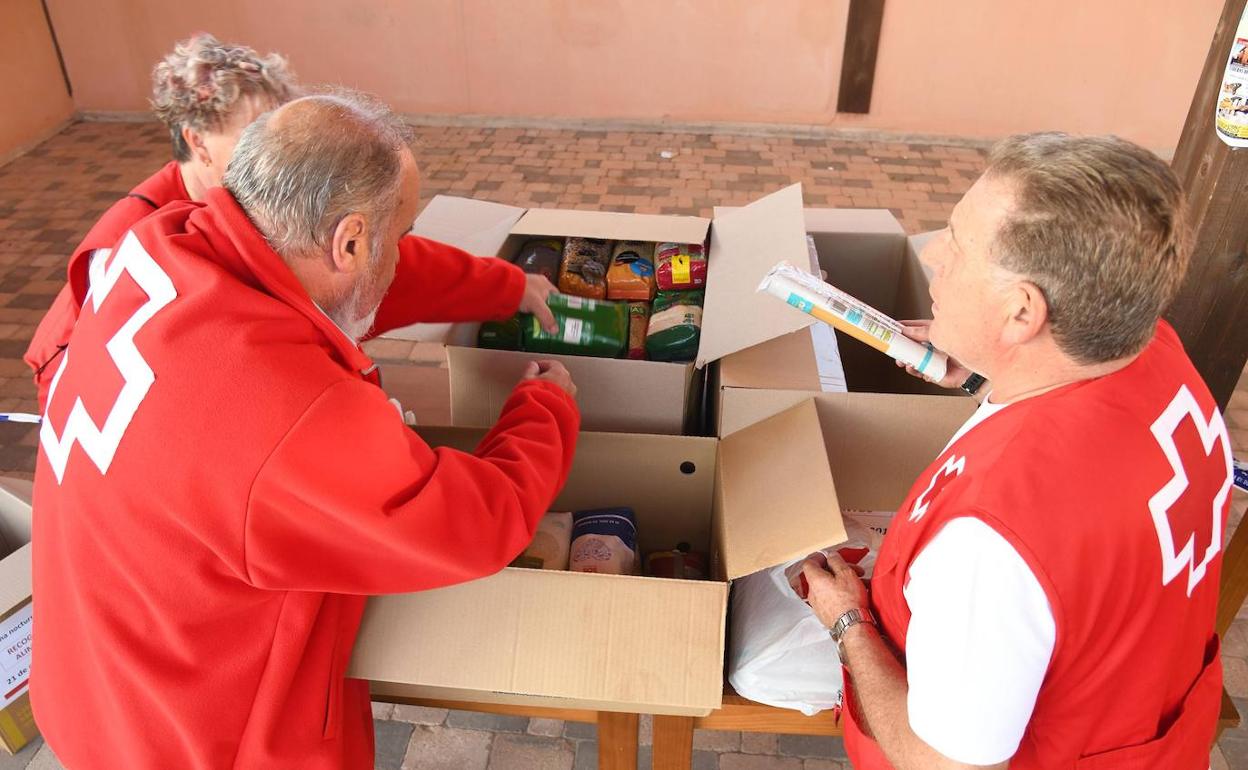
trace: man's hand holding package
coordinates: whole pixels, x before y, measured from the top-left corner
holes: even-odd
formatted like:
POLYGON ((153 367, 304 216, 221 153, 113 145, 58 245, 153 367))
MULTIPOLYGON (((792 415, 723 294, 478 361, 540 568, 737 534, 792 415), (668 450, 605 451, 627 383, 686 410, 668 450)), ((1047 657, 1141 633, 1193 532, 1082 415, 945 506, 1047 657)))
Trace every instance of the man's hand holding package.
MULTIPOLYGON (((898 367, 903 368, 911 375, 917 378, 932 382, 946 388, 958 388, 973 372, 950 356, 945 376, 938 382, 931 379, 918 372, 915 368, 899 361, 895 362, 898 367)), ((929 343, 929 328, 932 322, 929 318, 918 320, 905 320, 901 321, 906 336, 918 342, 929 343)))
POLYGON ((519 308, 519 312, 533 314, 547 333, 554 334, 558 332, 558 327, 553 314, 547 303, 548 296, 559 293, 555 287, 544 275, 526 274, 525 278, 526 282, 523 296, 519 308))
POLYGON ((864 609, 869 607, 867 589, 855 568, 834 552, 826 557, 826 569, 817 558, 820 554, 807 558, 803 565, 803 573, 809 585, 807 601, 824 626, 831 628, 842 615, 852 609, 864 609))

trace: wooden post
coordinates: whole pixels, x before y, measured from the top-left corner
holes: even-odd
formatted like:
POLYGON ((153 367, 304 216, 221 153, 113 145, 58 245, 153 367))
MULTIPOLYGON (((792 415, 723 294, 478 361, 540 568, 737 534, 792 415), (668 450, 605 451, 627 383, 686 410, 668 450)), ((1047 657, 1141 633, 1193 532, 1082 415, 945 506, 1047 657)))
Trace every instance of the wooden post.
POLYGON ((1248 197, 1248 148, 1231 148, 1217 136, 1214 124, 1216 101, 1246 0, 1226 0, 1186 121, 1172 165, 1183 186, 1194 236, 1192 262, 1185 282, 1167 315, 1221 408, 1225 408, 1248 359, 1248 197))
POLYGON ((636 770, 638 762, 638 744, 639 714, 634 714, 599 711, 598 724, 599 770, 636 770))
POLYGON ((884 0, 850 0, 848 14, 837 107, 838 112, 865 114, 869 113, 884 9, 884 0))

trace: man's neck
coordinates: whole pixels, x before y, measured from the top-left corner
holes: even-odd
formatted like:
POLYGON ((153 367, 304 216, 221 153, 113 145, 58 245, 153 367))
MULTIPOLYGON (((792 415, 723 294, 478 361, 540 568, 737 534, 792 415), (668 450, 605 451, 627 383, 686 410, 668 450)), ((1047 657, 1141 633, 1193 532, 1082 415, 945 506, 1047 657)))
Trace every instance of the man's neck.
POLYGON ((990 401, 995 404, 1008 404, 1038 396, 1071 384, 1103 377, 1125 368, 1137 358, 1138 354, 1098 364, 1081 364, 1072 360, 1060 352, 1031 361, 1024 355, 995 368, 994 376, 988 376, 992 387, 990 401))

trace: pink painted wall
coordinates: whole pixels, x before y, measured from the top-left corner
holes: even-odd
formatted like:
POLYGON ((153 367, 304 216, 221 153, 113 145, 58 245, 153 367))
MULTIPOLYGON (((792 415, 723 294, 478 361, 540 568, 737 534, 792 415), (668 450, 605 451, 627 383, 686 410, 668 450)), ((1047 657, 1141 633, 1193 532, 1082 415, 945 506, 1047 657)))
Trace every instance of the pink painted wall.
POLYGON ((73 114, 73 104, 67 93, 43 12, 39 0, 5 0, 0 6, 0 106, 0 162, 43 139, 73 114))
POLYGON ((338 82, 375 92, 405 113, 426 114, 803 124, 984 137, 1052 127, 1081 132, 1116 132, 1160 150, 1175 146, 1222 0, 1044 0, 887 1, 872 113, 862 117, 835 113, 848 0, 355 0, 216 0, 210 3, 169 3, 162 0, 49 0, 81 110, 144 111, 150 67, 176 40, 198 30, 287 54, 306 82, 338 82))

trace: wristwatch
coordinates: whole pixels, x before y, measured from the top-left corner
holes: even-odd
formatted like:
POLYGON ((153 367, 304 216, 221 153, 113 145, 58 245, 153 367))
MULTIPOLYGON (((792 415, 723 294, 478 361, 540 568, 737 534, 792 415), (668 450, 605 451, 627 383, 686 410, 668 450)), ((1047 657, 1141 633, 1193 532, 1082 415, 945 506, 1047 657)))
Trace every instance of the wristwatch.
POLYGON ((868 623, 878 627, 875 618, 869 609, 863 608, 855 608, 843 613, 828 630, 831 637, 838 647, 838 652, 844 661, 843 646, 843 637, 847 630, 854 625, 861 623, 868 623))
POLYGON ((970 396, 974 396, 986 381, 986 378, 973 372, 959 387, 970 396))

